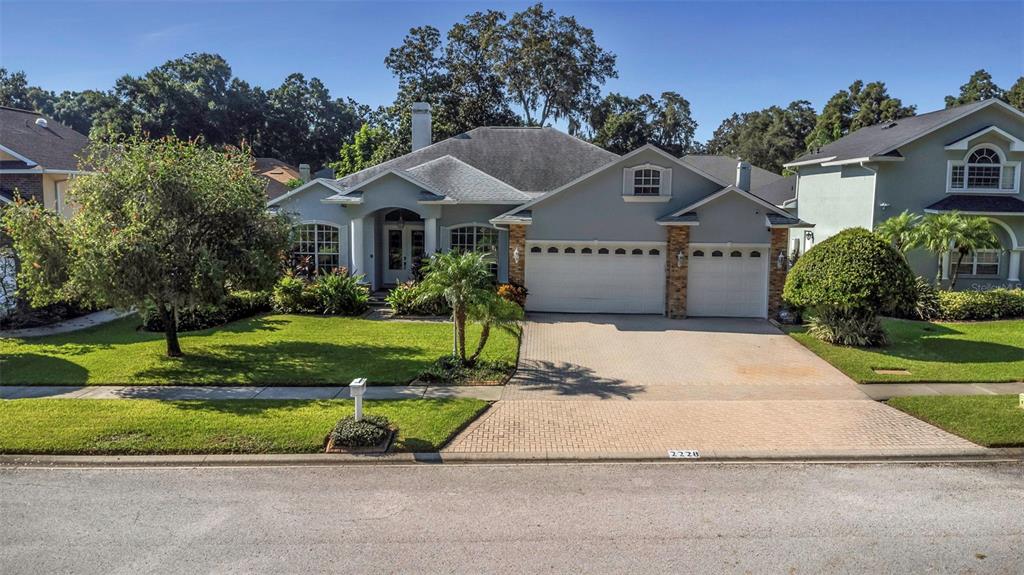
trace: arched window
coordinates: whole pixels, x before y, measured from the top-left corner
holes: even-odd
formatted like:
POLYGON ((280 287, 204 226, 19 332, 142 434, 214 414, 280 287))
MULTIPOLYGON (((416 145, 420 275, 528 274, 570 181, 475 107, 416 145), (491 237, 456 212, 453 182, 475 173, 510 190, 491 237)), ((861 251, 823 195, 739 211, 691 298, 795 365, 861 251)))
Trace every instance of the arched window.
POLYGON ((581 254, 592 254, 592 249, 588 247, 581 249, 581 254))
POLYGON ((492 274, 497 274, 497 268, 498 230, 491 227, 475 225, 467 225, 451 228, 450 233, 450 250, 457 253, 477 252, 489 254, 491 262, 490 266, 492 274))
POLYGON ((650 255, 655 255, 653 256, 660 255, 660 251, 657 249, 652 249, 647 253, 650 255))
POLYGON ((624 255, 626 254, 626 250, 622 248, 617 248, 614 253, 617 255, 624 255))
POLYGON ((530 249, 531 253, 541 253, 542 251, 541 247, 535 246, 530 249))
POLYGON ((295 226, 294 231, 295 241, 292 253, 294 266, 308 269, 308 273, 328 273, 340 268, 340 231, 338 227, 329 224, 315 223, 305 223, 295 226))
POLYGON ((738 250, 735 250, 730 253, 730 257, 737 258, 742 257, 742 252, 738 250))
POLYGON ((576 252, 576 250, 575 249, 571 247, 568 247, 563 250, 563 253, 570 254, 575 254, 576 252))
POLYGON ((633 249, 631 252, 632 255, 643 255, 644 251, 642 249, 636 248, 638 249, 633 249))
POLYGON ((714 250, 711 255, 713 257, 723 257, 723 252, 718 250, 714 250))
POLYGON ((1019 162, 1004 162, 1003 157, 998 150, 990 146, 981 146, 969 152, 964 161, 950 162, 949 186, 951 190, 1000 190, 1011 191, 1017 189, 1017 171, 1019 162))
POLYGON ((761 257, 761 253, 758 251, 751 251, 750 253, 750 257, 753 258, 757 258, 761 257))
POLYGON ((693 253, 693 257, 704 257, 705 255, 705 253, 701 250, 695 250, 693 253))
POLYGON ((547 248, 547 253, 556 253, 556 255, 559 251, 557 247, 552 247, 554 246, 547 248))
POLYGON ((609 250, 606 248, 601 248, 598 250, 598 254, 600 255, 604 255, 609 254, 609 250))

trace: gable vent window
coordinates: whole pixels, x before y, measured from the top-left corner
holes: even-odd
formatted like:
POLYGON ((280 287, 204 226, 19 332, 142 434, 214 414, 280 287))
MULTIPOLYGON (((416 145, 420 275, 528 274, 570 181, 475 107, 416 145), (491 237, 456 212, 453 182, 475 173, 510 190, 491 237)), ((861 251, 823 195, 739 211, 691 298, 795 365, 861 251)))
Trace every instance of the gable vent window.
POLYGON ((1019 173, 1020 162, 1006 162, 1004 157, 996 148, 989 146, 981 146, 969 152, 963 161, 950 161, 948 175, 949 191, 953 192, 962 191, 998 191, 1013 192, 1019 189, 1019 173))
POLYGON ((649 255, 660 255, 660 251, 657 249, 652 249, 648 251, 649 255))
POLYGON ((648 164, 624 169, 622 194, 625 201, 630 202, 638 202, 651 201, 664 202, 669 200, 671 196, 671 169, 648 164))

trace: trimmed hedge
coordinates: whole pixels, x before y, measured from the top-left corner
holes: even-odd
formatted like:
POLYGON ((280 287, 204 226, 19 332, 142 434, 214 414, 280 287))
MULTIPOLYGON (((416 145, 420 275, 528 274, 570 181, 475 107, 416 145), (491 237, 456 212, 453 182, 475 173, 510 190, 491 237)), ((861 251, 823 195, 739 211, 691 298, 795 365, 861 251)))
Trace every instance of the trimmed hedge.
POLYGON ((1024 318, 1024 290, 993 289, 986 291, 942 291, 938 292, 939 306, 938 319, 958 321, 975 320, 990 320, 1020 318, 1024 318))
MULTIPOLYGON (((184 332, 200 330, 218 326, 266 312, 272 309, 270 293, 240 290, 229 293, 219 305, 205 306, 179 311, 178 320, 178 331, 184 332)), ((142 315, 143 327, 146 331, 157 332, 164 332, 164 325, 159 313, 154 309, 148 309, 142 315)))

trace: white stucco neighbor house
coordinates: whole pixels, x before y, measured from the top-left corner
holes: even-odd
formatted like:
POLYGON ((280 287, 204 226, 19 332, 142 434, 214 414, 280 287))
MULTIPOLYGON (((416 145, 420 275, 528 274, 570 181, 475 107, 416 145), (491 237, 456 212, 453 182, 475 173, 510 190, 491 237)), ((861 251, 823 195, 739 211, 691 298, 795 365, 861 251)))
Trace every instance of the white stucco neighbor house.
MULTIPOLYGON (((1001 247, 974 252, 960 264, 958 289, 986 289, 994 287, 1020 287, 1024 242, 1024 198, 1021 194, 1021 164, 1024 159, 1024 113, 1001 101, 990 99, 866 127, 794 160, 786 166, 798 172, 796 208, 798 216, 815 222, 815 229, 793 231, 791 248, 803 251, 843 229, 856 226, 872 229, 884 220, 907 210, 921 215, 954 211, 988 218, 1001 247)), ((928 279, 937 276, 939 259, 923 250, 912 250, 907 257, 916 273, 928 279)), ((951 259, 947 253, 942 262, 941 277, 949 280, 951 259)))
POLYGON ((345 267, 378 290, 409 279, 416 260, 435 251, 478 250, 492 253, 496 278, 528 287, 528 311, 665 314, 671 317, 700 316, 769 317, 781 306, 781 291, 787 269, 786 253, 790 227, 810 227, 781 206, 794 196, 794 181, 721 155, 675 157, 650 144, 620 156, 551 128, 483 127, 431 144, 429 105, 415 104, 411 153, 339 179, 316 179, 269 200, 269 207, 292 215, 298 226, 296 254, 312 257, 320 268, 345 267))

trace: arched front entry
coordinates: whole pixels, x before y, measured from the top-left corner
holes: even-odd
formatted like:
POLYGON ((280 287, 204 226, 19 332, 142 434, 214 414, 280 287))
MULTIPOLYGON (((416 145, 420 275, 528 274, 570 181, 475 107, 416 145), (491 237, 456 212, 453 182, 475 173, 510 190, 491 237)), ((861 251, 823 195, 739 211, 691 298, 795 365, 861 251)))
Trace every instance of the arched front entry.
POLYGON ((378 235, 379 247, 375 251, 381 255, 376 264, 379 271, 380 285, 374 287, 392 286, 411 280, 415 272, 425 255, 425 223, 423 218, 414 211, 402 208, 379 210, 380 231, 378 235))

